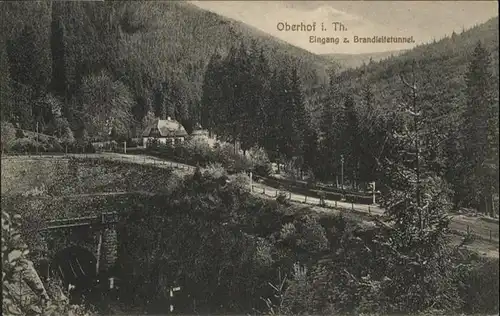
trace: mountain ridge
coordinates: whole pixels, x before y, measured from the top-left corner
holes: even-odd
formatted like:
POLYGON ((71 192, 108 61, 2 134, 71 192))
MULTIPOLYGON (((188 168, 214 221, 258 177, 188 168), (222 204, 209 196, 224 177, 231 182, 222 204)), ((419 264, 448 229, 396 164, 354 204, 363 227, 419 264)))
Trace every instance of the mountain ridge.
POLYGON ((382 52, 358 53, 360 54, 352 53, 353 54, 345 53, 336 53, 322 54, 319 56, 323 56, 339 64, 341 68, 345 69, 352 68, 356 68, 368 63, 371 61, 376 62, 381 60, 392 56, 396 56, 400 55, 409 50, 409 49, 405 50, 398 50, 382 52))

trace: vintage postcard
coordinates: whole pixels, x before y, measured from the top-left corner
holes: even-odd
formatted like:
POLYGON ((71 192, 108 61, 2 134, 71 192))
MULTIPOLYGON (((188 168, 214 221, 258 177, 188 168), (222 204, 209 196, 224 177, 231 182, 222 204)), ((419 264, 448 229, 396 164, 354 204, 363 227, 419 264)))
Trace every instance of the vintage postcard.
POLYGON ((1 173, 3 315, 499 315, 499 37, 498 1, 1 1, 0 6, 0 61, 1 173))

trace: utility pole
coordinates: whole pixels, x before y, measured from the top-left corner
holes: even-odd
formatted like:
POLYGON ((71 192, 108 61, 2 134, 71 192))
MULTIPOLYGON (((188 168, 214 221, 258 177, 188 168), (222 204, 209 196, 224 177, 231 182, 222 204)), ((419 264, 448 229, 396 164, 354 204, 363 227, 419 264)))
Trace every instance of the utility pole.
POLYGON ((376 196, 375 185, 375 181, 373 181, 372 183, 371 181, 372 193, 372 197, 373 199, 372 204, 375 205, 376 203, 376 196))
POLYGON ((38 120, 36 123, 36 144, 37 142, 36 147, 36 154, 38 154, 38 149, 39 137, 38 133, 39 125, 38 120))
POLYGON ((344 157, 345 156, 341 155, 341 189, 343 193, 344 189, 344 165, 343 167, 344 163, 344 157))
POLYGON ((170 312, 173 312, 174 308, 172 300, 173 300, 173 296, 174 292, 179 291, 180 291, 181 288, 179 287, 173 287, 175 288, 170 288, 170 291, 169 291, 171 303, 170 306, 170 312))
POLYGON ((126 146, 127 142, 125 141, 123 142, 124 148, 124 152, 126 155, 126 146))
POLYGON ((253 189, 253 175, 251 170, 249 175, 250 177, 250 190, 252 193, 253 189))

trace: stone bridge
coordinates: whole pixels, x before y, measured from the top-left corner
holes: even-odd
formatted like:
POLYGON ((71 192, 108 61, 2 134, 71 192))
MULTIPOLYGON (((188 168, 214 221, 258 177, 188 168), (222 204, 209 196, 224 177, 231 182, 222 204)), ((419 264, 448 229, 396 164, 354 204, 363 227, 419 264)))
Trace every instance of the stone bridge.
POLYGON ((117 260, 117 253, 118 243, 116 225, 118 221, 117 213, 103 213, 98 216, 81 217, 56 220, 46 222, 46 226, 40 230, 47 257, 44 267, 38 270, 47 278, 57 276, 61 278, 65 286, 71 285, 79 289, 91 289, 103 281, 108 283, 107 289, 114 288, 115 267, 117 260))

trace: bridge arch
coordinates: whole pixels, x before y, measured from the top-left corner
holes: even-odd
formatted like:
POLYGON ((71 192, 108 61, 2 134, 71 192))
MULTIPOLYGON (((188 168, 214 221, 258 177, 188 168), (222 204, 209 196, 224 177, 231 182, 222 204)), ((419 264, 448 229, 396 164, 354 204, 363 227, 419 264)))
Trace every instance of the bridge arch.
POLYGON ((98 273, 96 269, 96 264, 97 260, 93 253, 84 247, 76 246, 71 246, 60 250, 56 253, 54 255, 50 261, 49 272, 50 277, 54 277, 60 279, 64 288, 70 292, 70 298, 74 303, 78 303, 81 300, 82 296, 89 297, 92 293, 97 283, 98 273))
POLYGON ((69 284, 82 284, 97 277, 96 264, 97 259, 95 257, 89 250, 79 246, 71 246, 61 250, 55 254, 50 262, 50 274, 59 276, 66 286, 69 284))
POLYGON ((117 218, 115 213, 104 213, 98 216, 71 218, 49 221, 47 226, 41 230, 42 238, 44 242, 48 268, 44 271, 49 271, 50 277, 57 277, 63 281, 63 286, 67 289, 70 284, 75 287, 75 296, 81 296, 81 291, 85 292, 99 284, 104 285, 101 281, 114 277, 117 256, 118 240, 116 228, 117 218))

